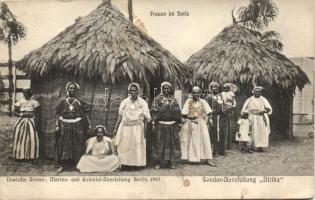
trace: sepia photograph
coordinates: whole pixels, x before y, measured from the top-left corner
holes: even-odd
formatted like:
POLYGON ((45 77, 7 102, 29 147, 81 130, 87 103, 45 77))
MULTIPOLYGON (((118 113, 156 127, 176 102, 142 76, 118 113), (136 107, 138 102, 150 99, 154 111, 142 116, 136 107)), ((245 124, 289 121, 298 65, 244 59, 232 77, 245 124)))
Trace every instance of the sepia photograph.
POLYGON ((314 58, 315 0, 98 0, 5 0, 0 3, 0 199, 76 199, 89 198, 98 199, 207 198, 211 199, 294 198, 312 198, 314 194, 314 133, 315 67, 314 58), (92 190, 97 195, 91 196, 92 190))

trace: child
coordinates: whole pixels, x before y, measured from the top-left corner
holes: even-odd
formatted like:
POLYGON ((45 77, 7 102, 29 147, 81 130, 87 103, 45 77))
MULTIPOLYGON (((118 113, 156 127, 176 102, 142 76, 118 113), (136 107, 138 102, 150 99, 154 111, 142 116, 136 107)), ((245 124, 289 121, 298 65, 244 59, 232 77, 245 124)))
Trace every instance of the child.
POLYGON ((225 83, 223 86, 223 90, 221 94, 222 94, 223 102, 223 110, 230 110, 230 109, 235 107, 236 106, 235 95, 236 90, 237 92, 237 88, 234 84, 230 83, 225 83))
POLYGON ((248 113, 245 112, 241 114, 241 118, 237 122, 239 129, 238 133, 236 135, 236 141, 239 141, 240 147, 241 145, 241 150, 249 153, 253 153, 253 151, 251 149, 252 138, 251 137, 251 130, 252 126, 251 123, 248 118, 248 113))
POLYGON ((87 140, 87 147, 86 152, 81 158, 78 164, 77 165, 77 169, 79 169, 81 173, 82 172, 112 172, 118 169, 119 167, 119 162, 118 157, 114 154, 113 154, 111 145, 112 141, 110 138, 105 136, 106 132, 106 130, 104 126, 99 125, 95 128, 94 132, 96 136, 93 137, 87 140))

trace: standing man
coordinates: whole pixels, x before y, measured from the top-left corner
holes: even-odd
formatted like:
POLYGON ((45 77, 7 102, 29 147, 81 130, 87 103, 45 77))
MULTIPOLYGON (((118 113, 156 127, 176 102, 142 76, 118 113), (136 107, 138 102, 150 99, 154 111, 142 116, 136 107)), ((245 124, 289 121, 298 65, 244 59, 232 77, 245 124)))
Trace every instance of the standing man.
POLYGON ((252 91, 253 95, 245 101, 241 112, 244 113, 248 113, 250 117, 248 117, 252 124, 252 128, 253 144, 256 149, 260 152, 263 152, 263 148, 269 146, 270 123, 268 115, 272 114, 272 108, 270 104, 265 97, 262 96, 263 89, 264 88, 260 86, 256 86, 252 91))
POLYGON ((223 98, 221 93, 220 92, 220 87, 219 83, 215 82, 211 82, 213 83, 210 83, 209 88, 210 93, 206 98, 207 101, 211 107, 213 111, 211 116, 210 131, 212 142, 211 140, 213 147, 213 154, 214 156, 221 155, 226 155, 225 151, 226 147, 227 139, 229 131, 229 123, 228 112, 224 111, 223 108, 223 98))

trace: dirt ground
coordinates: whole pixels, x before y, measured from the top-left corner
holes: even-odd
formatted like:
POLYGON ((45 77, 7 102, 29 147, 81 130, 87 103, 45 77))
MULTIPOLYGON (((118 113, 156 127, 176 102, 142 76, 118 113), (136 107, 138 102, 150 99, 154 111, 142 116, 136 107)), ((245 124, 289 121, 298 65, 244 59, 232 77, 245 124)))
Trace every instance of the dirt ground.
POLYGON ((151 164, 146 168, 133 171, 124 171, 109 173, 81 173, 77 171, 66 171, 60 174, 54 173, 57 167, 53 161, 41 159, 35 164, 28 162, 18 162, 8 158, 11 153, 13 134, 13 120, 6 117, 0 116, 0 124, 5 124, 0 131, 0 176, 52 176, 59 175, 63 176, 90 175, 133 176, 172 176, 176 175, 195 176, 193 175, 202 176, 304 176, 308 175, 313 176, 314 172, 314 139, 312 134, 308 134, 314 129, 311 125, 294 125, 294 133, 295 137, 291 141, 278 138, 271 138, 270 144, 270 148, 266 149, 266 152, 262 153, 255 152, 254 154, 241 153, 235 144, 232 149, 227 151, 227 156, 214 157, 214 161, 219 167, 211 167, 204 164, 187 164, 182 162, 178 163, 176 169, 163 168, 159 170, 154 170, 151 164))

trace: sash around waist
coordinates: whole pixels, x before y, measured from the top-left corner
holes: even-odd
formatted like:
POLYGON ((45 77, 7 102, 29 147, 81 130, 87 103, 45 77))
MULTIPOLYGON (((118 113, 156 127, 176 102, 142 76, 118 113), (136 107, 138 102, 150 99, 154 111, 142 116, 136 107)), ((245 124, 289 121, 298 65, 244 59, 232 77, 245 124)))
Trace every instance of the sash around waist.
POLYGON ((75 123, 80 121, 83 119, 80 117, 73 119, 62 119, 59 121, 66 123, 75 123))
POLYGON ((141 120, 135 120, 131 121, 123 120, 122 122, 123 126, 135 126, 143 124, 143 121, 141 120))
POLYGON ((176 121, 158 121, 159 124, 168 125, 172 125, 176 123, 176 121))

